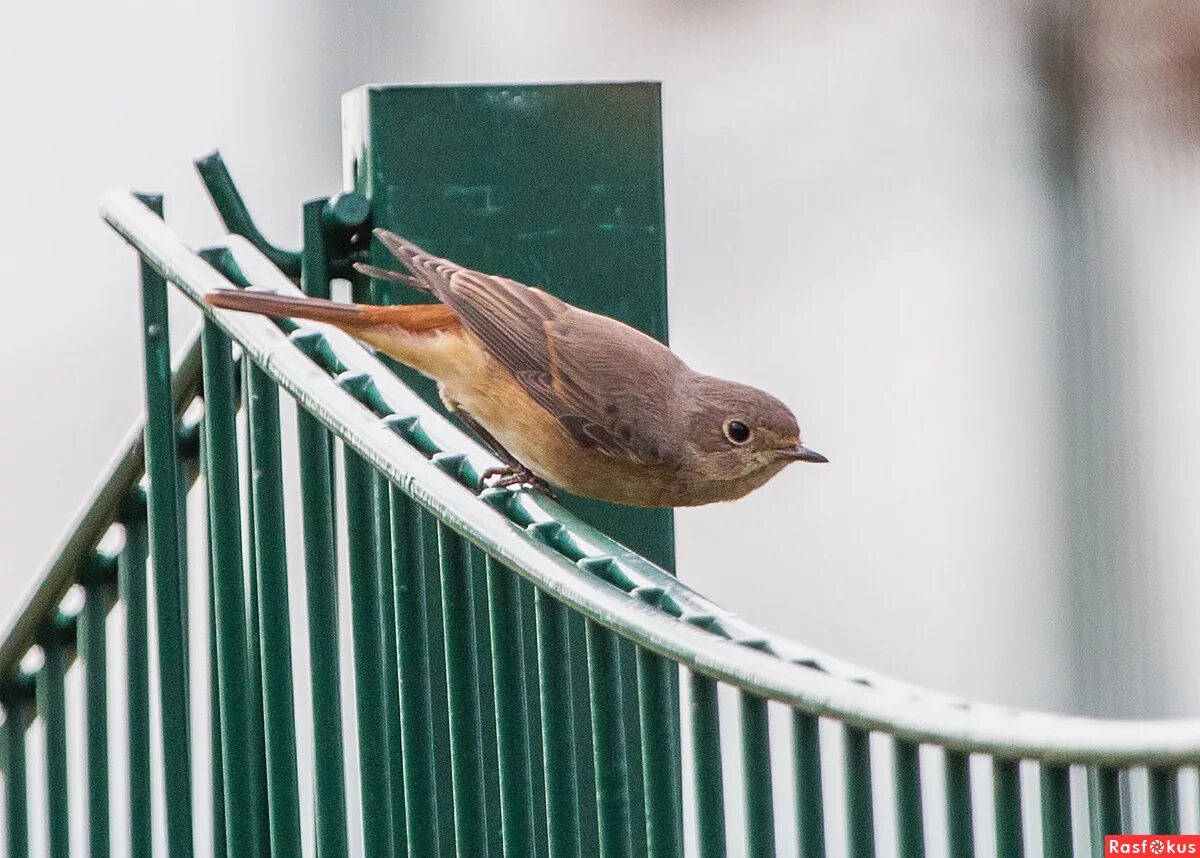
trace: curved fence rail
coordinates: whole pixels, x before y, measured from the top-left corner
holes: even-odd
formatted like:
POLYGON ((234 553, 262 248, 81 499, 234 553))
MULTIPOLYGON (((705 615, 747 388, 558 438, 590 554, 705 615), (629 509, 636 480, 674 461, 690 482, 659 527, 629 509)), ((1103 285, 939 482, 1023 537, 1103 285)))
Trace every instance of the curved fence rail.
MULTIPOLYGON (((156 854, 421 856, 942 855, 1099 852, 1105 832, 1195 830, 1200 721, 1120 722, 1054 716, 973 704, 896 682, 759 631, 538 495, 479 486, 493 458, 425 404, 364 349, 337 329, 210 310, 199 299, 216 288, 297 289, 273 263, 242 238, 196 255, 176 238, 146 199, 116 191, 105 199, 104 216, 141 256, 148 414, 0 642, 7 855, 24 856, 44 840, 47 854, 156 854), (199 342, 171 374, 166 335, 166 283, 174 283, 206 312, 199 342), (295 467, 284 468, 279 391, 297 402, 295 467), (107 676, 119 660, 126 730, 110 725, 107 676), (75 724, 66 678, 77 655, 82 669, 82 718, 75 724), (303 537, 303 574, 288 574, 286 533, 298 525, 303 537), (198 476, 208 512, 202 525, 189 520, 187 489, 198 476), (71 772, 67 737, 82 730, 86 759, 71 772), (189 578, 189 533, 209 548, 189 578), (110 647, 107 614, 121 604, 122 634, 110 647), (289 516, 284 484, 300 485, 300 515, 289 516), (120 779, 109 768, 115 755, 127 761, 120 779)), ((302 278, 308 291, 328 289, 329 271, 307 270, 302 278)))

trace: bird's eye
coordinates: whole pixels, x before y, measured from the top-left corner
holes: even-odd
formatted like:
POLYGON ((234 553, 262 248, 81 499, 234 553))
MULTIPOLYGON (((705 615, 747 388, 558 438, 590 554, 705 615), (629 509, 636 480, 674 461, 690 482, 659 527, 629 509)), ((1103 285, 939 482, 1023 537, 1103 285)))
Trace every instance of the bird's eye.
POLYGON ((738 420, 730 420, 724 426, 724 433, 730 442, 740 445, 746 443, 750 439, 751 431, 746 424, 738 420))

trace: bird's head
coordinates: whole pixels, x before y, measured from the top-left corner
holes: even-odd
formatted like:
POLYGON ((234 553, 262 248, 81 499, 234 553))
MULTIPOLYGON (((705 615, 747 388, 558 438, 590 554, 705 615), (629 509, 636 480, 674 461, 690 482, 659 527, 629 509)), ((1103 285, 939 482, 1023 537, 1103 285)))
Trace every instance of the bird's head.
POLYGON ((785 466, 795 461, 821 463, 828 461, 825 457, 802 445, 798 422, 791 410, 778 399, 757 388, 708 376, 697 375, 692 378, 688 397, 687 458, 698 479, 714 485, 727 484, 731 500, 763 484, 785 466))

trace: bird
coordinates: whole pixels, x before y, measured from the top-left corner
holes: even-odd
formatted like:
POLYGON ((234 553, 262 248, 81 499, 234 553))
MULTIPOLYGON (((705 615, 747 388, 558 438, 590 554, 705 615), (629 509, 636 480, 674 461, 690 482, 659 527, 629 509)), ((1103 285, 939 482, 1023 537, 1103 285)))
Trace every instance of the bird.
POLYGON ((696 372, 664 344, 620 321, 572 305, 547 292, 499 275, 482 273, 429 253, 395 233, 377 227, 372 234, 407 271, 395 271, 357 262, 356 269, 369 277, 404 283, 432 296, 438 303, 370 305, 239 289, 218 289, 203 296, 215 308, 327 323, 436 381, 442 403, 488 446, 504 464, 481 475, 487 485, 526 487, 553 495, 553 485, 575 495, 637 507, 688 507, 738 499, 766 483, 791 462, 827 463, 827 458, 803 445, 796 417, 780 399, 754 387, 696 372))

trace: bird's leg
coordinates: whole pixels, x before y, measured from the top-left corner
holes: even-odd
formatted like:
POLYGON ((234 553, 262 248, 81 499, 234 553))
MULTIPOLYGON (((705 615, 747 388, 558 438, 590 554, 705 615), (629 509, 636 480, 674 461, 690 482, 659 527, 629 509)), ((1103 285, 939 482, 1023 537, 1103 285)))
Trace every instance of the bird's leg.
POLYGON ((492 485, 500 488, 516 485, 527 485, 532 489, 557 501, 557 497, 546 481, 539 477, 504 448, 497 439, 464 410, 455 408, 453 412, 465 426, 478 436, 493 453, 505 464, 501 466, 489 468, 481 474, 481 482, 485 483, 494 477, 499 477, 492 485))

